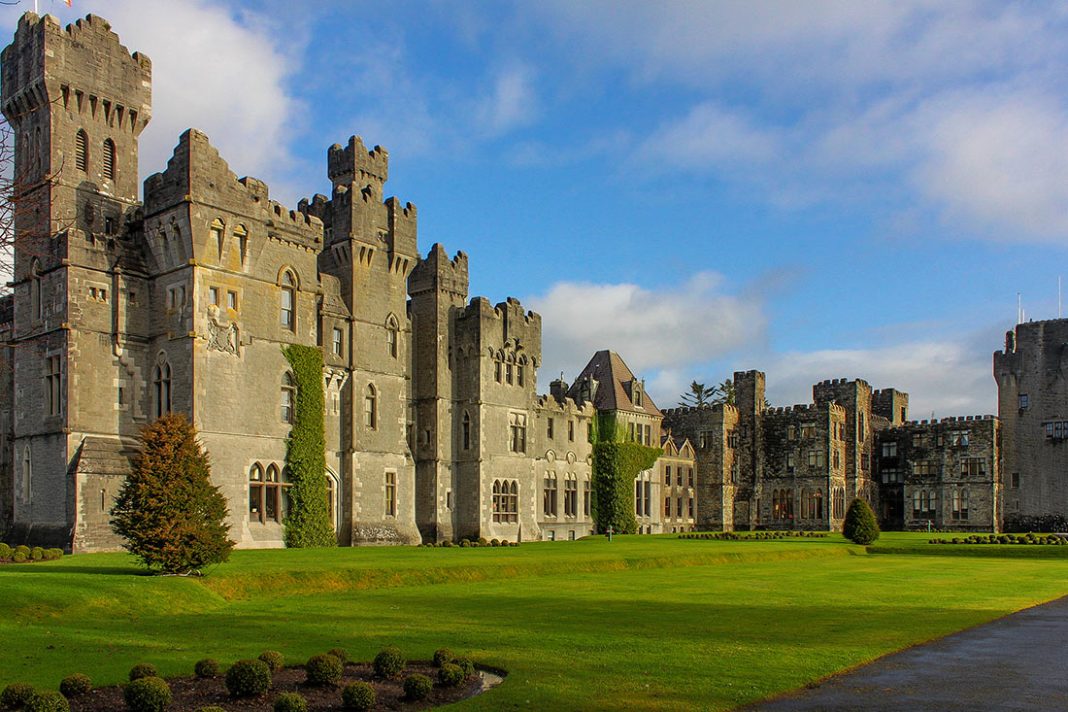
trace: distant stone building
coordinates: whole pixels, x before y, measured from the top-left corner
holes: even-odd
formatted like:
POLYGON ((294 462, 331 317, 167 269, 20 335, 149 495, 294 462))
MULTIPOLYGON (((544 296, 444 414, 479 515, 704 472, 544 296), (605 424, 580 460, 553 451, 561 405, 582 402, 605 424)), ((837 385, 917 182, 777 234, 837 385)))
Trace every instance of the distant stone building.
POLYGON ((1040 517, 1049 515, 1068 516, 1068 367, 1068 318, 1019 324, 1006 334, 1004 349, 993 354, 993 374, 998 386, 998 405, 1002 436, 1003 467, 1005 472, 1004 517, 1040 517))
POLYGON ((869 501, 886 527, 915 529, 927 527, 989 530, 1000 525, 998 421, 990 416, 946 419, 938 423, 907 422, 908 395, 892 388, 874 392, 864 380, 827 380, 813 386, 813 404, 779 408, 766 407, 764 398, 765 376, 759 371, 734 373, 735 403, 676 408, 664 411, 664 427, 695 444, 698 529, 719 530, 770 529, 841 530, 847 506, 855 497, 869 501))

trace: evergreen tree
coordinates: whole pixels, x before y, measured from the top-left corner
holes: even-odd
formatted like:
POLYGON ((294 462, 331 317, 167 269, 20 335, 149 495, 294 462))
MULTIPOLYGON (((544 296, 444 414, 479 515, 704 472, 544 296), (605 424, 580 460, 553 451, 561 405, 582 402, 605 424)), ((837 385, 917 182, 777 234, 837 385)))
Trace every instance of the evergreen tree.
POLYGON ((863 545, 871 544, 879 538, 880 532, 874 512, 867 502, 862 499, 858 498, 853 500, 847 511, 843 528, 843 535, 855 543, 863 545))
POLYGON ((183 414, 168 414, 145 427, 140 436, 141 452, 132 473, 123 485, 111 514, 111 525, 114 531, 125 539, 124 548, 136 555, 151 569, 166 574, 198 574, 204 566, 226 561, 235 543, 228 538, 226 501, 217 487, 211 484, 209 459, 198 440, 194 429, 183 414))

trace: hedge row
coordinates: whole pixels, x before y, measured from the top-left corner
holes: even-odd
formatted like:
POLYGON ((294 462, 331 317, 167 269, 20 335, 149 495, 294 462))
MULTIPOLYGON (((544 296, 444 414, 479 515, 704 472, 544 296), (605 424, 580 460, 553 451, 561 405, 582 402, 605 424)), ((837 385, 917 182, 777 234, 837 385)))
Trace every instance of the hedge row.
POLYGON ((0 543, 0 563, 28 563, 60 559, 64 554, 63 550, 58 548, 44 548, 37 546, 31 547, 24 545, 12 547, 5 543, 0 543))
POLYGON ((929 544, 992 544, 1015 545, 1068 545, 1068 539, 1055 535, 1030 533, 1024 534, 1017 534, 1011 533, 999 534, 973 535, 965 537, 941 538, 933 538, 928 541, 929 544))
POLYGON ((770 540, 796 538, 824 538, 828 536, 828 532, 804 531, 759 531, 748 533, 724 532, 708 532, 688 533, 679 535, 679 539, 700 540, 727 540, 731 541, 746 540, 770 540))
POLYGON ((430 542, 420 545, 426 547, 441 547, 445 548, 454 547, 472 547, 476 548, 481 547, 511 547, 519 546, 519 542, 511 542, 506 539, 500 539, 494 538, 489 540, 482 538, 475 540, 465 538, 457 542, 448 540, 436 543, 430 542))

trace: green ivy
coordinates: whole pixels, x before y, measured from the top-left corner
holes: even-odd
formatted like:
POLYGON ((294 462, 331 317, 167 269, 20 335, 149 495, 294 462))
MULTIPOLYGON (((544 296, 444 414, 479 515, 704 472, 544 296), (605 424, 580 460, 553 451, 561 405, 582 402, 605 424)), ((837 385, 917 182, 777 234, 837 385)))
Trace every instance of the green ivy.
POLYGON ((595 441, 593 445, 593 491, 591 501, 592 513, 599 532, 605 533, 610 525, 614 533, 631 534, 637 532, 637 522, 635 516, 635 478, 639 473, 652 467, 662 453, 662 449, 646 446, 633 442, 626 442, 627 434, 626 428, 611 414, 599 414, 595 419, 595 441))
POLYGON ((289 490, 290 508, 284 521, 286 546, 293 548, 324 547, 336 546, 336 536, 329 518, 326 481, 323 368, 322 354, 319 348, 300 345, 288 345, 282 349, 291 366, 297 388, 293 427, 288 437, 286 459, 291 485, 289 490))

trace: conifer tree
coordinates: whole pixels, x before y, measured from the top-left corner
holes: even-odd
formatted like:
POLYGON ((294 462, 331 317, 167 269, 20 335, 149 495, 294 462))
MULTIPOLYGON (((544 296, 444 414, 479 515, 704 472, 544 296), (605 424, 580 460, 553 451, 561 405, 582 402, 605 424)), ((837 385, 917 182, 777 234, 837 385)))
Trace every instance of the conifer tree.
POLYGON ((183 414, 168 414, 145 427, 140 435, 141 451, 133 471, 122 487, 112 512, 111 525, 114 531, 125 539, 124 548, 139 557, 148 568, 163 574, 197 574, 207 565, 226 561, 235 543, 229 539, 225 519, 228 513, 225 498, 211 482, 209 460, 196 436, 196 431, 183 414))
POLYGON ((847 511, 843 528, 843 535, 855 543, 863 545, 871 544, 879 538, 880 532, 875 515, 868 503, 862 499, 858 498, 853 500, 847 511))

